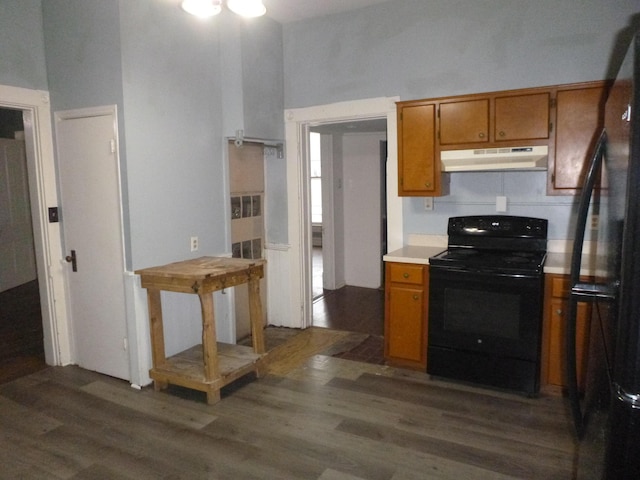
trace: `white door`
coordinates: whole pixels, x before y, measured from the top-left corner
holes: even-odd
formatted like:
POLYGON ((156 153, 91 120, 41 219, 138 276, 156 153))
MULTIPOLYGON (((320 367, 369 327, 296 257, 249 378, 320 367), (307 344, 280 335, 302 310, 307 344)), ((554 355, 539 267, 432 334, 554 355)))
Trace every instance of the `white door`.
POLYGON ((86 110, 56 113, 56 136, 58 153, 61 201, 61 220, 68 265, 68 277, 71 320, 76 362, 81 367, 124 379, 130 378, 127 344, 124 275, 124 261, 119 168, 118 163, 115 106, 106 110, 86 110))

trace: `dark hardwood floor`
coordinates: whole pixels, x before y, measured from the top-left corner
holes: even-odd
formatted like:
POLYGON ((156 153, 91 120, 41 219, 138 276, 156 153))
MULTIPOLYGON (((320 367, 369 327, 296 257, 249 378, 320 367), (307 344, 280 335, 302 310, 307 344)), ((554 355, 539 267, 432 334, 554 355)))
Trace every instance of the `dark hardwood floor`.
POLYGON ((323 268, 321 247, 314 247, 312 251, 313 269, 312 283, 313 291, 313 326, 345 331, 364 333, 372 335, 384 335, 384 292, 382 288, 378 289, 365 288, 352 286, 346 286, 336 290, 326 290, 322 288, 322 280, 323 268))
MULTIPOLYGON (((223 389, 220 403, 209 406, 201 393, 175 387, 157 393, 151 386, 136 391, 126 382, 75 367, 48 367, 0 385, 0 479, 263 479, 356 480, 480 479, 503 480, 528 479, 575 479, 575 466, 581 462, 580 446, 573 441, 564 397, 542 394, 536 398, 431 379, 424 373, 336 358, 339 345, 377 336, 367 332, 353 333, 318 327, 302 330, 267 328, 266 373, 260 379, 249 375, 223 389)), ((349 289, 326 296, 324 308, 338 316, 357 316, 366 293, 349 289)), ((368 322, 345 322, 348 328, 368 322)))
POLYGON ((135 391, 125 382, 74 367, 52 367, 0 386, 0 479, 262 479, 349 480, 487 479, 496 480, 535 479, 572 479, 580 451, 572 440, 562 397, 530 398, 430 380, 426 374, 314 355, 283 374, 268 373, 263 377, 224 388, 221 402, 209 407, 202 398, 173 390, 157 392, 150 388, 135 391))
POLYGON ((325 290, 322 296, 314 300, 313 307, 313 326, 329 328, 337 330, 349 331, 381 336, 384 332, 384 290, 349 286, 345 286, 337 290, 325 290))
POLYGON ((0 293, 0 384, 9 381, 45 367, 43 341, 43 331, 38 286, 38 282, 35 280, 30 282, 0 293))

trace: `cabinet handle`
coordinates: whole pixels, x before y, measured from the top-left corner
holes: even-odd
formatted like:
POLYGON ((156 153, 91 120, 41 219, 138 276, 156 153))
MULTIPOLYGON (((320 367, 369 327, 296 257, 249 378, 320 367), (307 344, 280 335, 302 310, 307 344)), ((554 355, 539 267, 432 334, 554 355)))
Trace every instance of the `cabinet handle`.
POLYGON ((557 309, 556 313, 560 316, 563 315, 563 310, 561 309, 557 309))
POLYGON ((480 134, 479 132, 479 138, 483 139, 484 137, 485 139, 485 133, 481 132, 480 134))
POLYGON ((425 185, 426 188, 431 188, 431 184, 430 182, 426 182, 425 185))
POLYGON ((418 300, 419 298, 420 297, 416 294, 414 294, 413 297, 414 300, 418 300))
POLYGON ((500 137, 504 137, 506 135, 504 131, 500 131, 499 134, 500 137))
POLYGON ((403 276, 405 279, 408 278, 409 278, 409 274, 408 273, 404 273, 403 276))

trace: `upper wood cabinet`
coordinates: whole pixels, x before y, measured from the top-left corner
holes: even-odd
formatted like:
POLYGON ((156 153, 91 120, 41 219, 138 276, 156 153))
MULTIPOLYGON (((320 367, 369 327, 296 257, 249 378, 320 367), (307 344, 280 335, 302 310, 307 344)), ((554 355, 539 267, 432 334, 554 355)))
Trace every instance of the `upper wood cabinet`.
POLYGON ((556 98, 555 154, 549 156, 548 194, 575 194, 583 183, 588 161, 588 156, 593 149, 604 120, 604 102, 606 98, 607 88, 605 82, 591 82, 591 83, 558 88, 556 98))
POLYGON ((440 163, 436 156, 435 125, 436 108, 434 103, 419 102, 403 102, 397 104, 398 124, 398 196, 437 196, 441 195, 440 163))
POLYGON ((445 150, 510 147, 543 145, 548 147, 548 168, 547 195, 575 194, 582 183, 587 157, 592 150, 603 121, 607 85, 604 81, 583 83, 402 102, 397 102, 398 122, 398 196, 439 196, 447 194, 448 183, 444 182, 441 173, 440 153, 445 150))
POLYGON ((509 92, 467 96, 441 100, 438 104, 439 122, 439 144, 443 150, 473 147, 483 148, 493 146, 499 146, 503 142, 515 142, 548 141, 550 126, 550 110, 551 96, 549 91, 526 94, 516 94, 509 92))
POLYGON ((504 96, 496 96, 495 104, 494 141, 499 142, 526 140, 540 140, 549 138, 550 120, 550 92, 544 92, 535 94, 504 96))
POLYGON ((444 102, 439 104, 440 128, 440 135, 439 137, 440 145, 450 145, 470 143, 485 142, 489 142, 489 98, 484 99, 466 100, 444 102))

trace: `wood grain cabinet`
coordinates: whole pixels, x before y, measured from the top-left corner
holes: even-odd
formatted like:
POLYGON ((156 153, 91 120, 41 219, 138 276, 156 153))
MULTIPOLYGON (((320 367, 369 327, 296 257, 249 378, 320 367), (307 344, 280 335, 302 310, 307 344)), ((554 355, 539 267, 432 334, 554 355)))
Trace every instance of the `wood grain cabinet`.
POLYGON ((428 300, 428 266, 415 264, 387 262, 386 267, 385 290, 385 314, 384 355, 388 364, 426 371, 428 300))
MULTIPOLYGON (((567 275, 546 274, 545 281, 544 326, 543 364, 541 384, 564 387, 566 383, 564 370, 565 358, 566 326, 566 316, 568 312, 569 280, 567 275)), ((583 385, 585 379, 590 326, 591 310, 591 304, 579 302, 577 311, 576 348, 578 379, 579 388, 583 385)))
POLYGON ((592 82, 557 88, 555 102, 556 106, 555 137, 555 154, 549 157, 548 194, 575 194, 583 183, 588 161, 588 156, 593 149, 597 140, 598 133, 603 124, 604 118, 604 104, 606 97, 607 87, 604 82, 592 82))
POLYGON ((544 140, 549 139, 550 123, 550 109, 551 97, 550 92, 530 93, 532 94, 496 96, 495 101, 494 138, 495 143, 504 142, 544 140))
POLYGON ((586 82, 582 83, 400 102, 397 103, 398 125, 398 196, 442 196, 448 194, 448 185, 441 176, 440 152, 444 150, 511 147, 535 145, 544 145, 549 147, 547 191, 549 195, 576 194, 582 184, 589 153, 597 140, 596 135, 603 123, 607 82, 586 82))
POLYGON ((398 196, 441 196, 441 176, 440 162, 436 155, 435 128, 435 104, 421 101, 401 102, 397 103, 398 129, 398 196))
POLYGON ((505 142, 521 142, 548 141, 550 128, 550 110, 551 96, 550 91, 535 91, 528 93, 514 93, 514 91, 488 94, 484 98, 480 95, 467 96, 444 100, 439 103, 439 145, 446 149, 466 147, 498 147, 505 142))
POLYGON ((489 116, 490 102, 488 98, 479 98, 481 99, 458 100, 448 101, 440 103, 439 108, 440 133, 439 138, 440 145, 454 145, 472 143, 482 143, 489 142, 490 136, 489 116))

